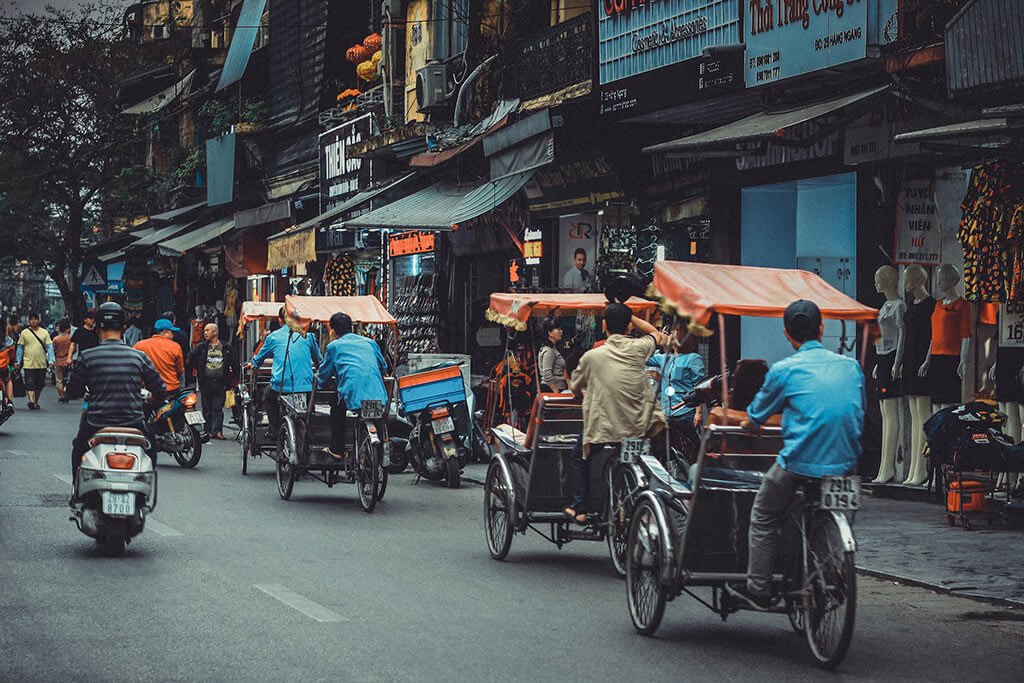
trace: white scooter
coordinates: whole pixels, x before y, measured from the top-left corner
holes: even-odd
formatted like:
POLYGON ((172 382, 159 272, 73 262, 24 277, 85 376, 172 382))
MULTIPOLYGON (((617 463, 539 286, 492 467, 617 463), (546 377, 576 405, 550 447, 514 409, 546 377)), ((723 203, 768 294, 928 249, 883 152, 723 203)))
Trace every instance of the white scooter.
POLYGON ((156 473, 151 460, 145 451, 149 443, 144 433, 136 429, 120 427, 109 427, 99 430, 93 438, 78 470, 75 486, 77 504, 73 505, 71 519, 85 535, 95 538, 109 557, 122 555, 126 545, 143 530, 146 516, 156 507, 157 493, 156 473))

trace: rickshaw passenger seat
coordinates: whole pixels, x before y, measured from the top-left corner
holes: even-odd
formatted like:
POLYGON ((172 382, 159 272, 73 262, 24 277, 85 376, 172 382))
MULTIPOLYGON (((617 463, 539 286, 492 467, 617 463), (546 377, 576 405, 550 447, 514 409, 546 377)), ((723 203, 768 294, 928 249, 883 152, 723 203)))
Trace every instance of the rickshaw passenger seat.
MULTIPOLYGON (((727 409, 721 406, 716 406, 711 409, 708 422, 710 425, 727 426, 737 426, 749 416, 745 411, 733 409, 731 408, 727 409)), ((764 426, 775 427, 781 426, 781 415, 777 414, 769 417, 764 426)))
MULTIPOLYGON (((541 426, 545 424, 545 420, 566 419, 561 413, 572 411, 574 419, 578 419, 581 429, 582 425, 581 405, 575 397, 567 394, 555 393, 542 393, 537 395, 532 407, 525 445, 532 450, 539 430, 544 431, 541 426), (580 414, 576 414, 574 408, 579 410, 580 414)), ((556 428, 549 431, 558 431, 556 428)), ((578 428, 576 434, 580 433, 578 428)))

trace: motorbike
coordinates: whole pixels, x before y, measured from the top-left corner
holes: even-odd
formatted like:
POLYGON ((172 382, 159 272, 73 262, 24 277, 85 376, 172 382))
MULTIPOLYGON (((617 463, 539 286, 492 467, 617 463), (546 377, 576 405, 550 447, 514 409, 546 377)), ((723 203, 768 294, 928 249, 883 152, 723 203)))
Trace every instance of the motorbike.
POLYGON ((459 488, 461 484, 461 473, 466 464, 468 448, 457 435, 453 409, 453 405, 446 401, 429 406, 412 416, 413 426, 408 438, 407 453, 417 475, 429 481, 444 481, 449 488, 459 488))
POLYGON ((200 460, 202 452, 202 445, 210 440, 202 413, 198 406, 198 394, 192 389, 184 387, 169 394, 163 405, 153 410, 149 420, 149 427, 157 449, 171 455, 181 467, 190 469, 196 467, 200 460))
POLYGON ((15 414, 15 410, 14 403, 1 397, 0 400, 0 425, 2 425, 15 414))
POLYGON ((126 545, 144 529, 146 516, 156 507, 157 495, 156 474, 151 459, 144 453, 149 444, 145 435, 137 429, 118 427, 108 427, 102 429, 94 436, 78 470, 75 485, 75 497, 70 518, 82 533, 96 539, 108 556, 122 555, 126 545))

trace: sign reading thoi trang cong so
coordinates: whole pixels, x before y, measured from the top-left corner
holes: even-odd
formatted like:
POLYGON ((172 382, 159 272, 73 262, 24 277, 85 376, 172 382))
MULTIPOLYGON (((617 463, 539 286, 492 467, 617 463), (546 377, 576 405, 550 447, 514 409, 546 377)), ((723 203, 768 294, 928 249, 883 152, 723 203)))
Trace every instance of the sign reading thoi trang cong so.
POLYGON ((879 0, 744 0, 744 41, 746 45, 745 79, 747 87, 759 86, 802 74, 865 58, 867 54, 868 36, 868 7, 879 0))
POLYGON ((371 113, 348 122, 319 135, 320 191, 320 211, 325 212, 339 204, 359 191, 368 187, 371 181, 371 162, 348 155, 348 147, 379 133, 375 118, 371 113))
POLYGON ((648 113, 743 87, 742 52, 737 50, 711 57, 701 57, 704 48, 739 44, 739 0, 596 0, 599 111, 603 117, 616 119, 648 113))

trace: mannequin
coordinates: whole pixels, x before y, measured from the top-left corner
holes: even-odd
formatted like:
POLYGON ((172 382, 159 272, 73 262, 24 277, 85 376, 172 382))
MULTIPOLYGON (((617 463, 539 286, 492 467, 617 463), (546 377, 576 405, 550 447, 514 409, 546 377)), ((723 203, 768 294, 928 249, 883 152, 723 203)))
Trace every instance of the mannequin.
POLYGON ((987 370, 982 370, 980 380, 979 395, 992 397, 993 392, 993 381, 995 377, 991 370, 994 368, 998 327, 998 315, 1000 304, 989 302, 983 302, 978 305, 976 321, 976 338, 981 352, 980 367, 987 370))
MULTIPOLYGON (((1024 385, 1024 343, 1013 339, 1007 334, 1003 334, 1003 326, 1011 323, 1005 313, 1006 306, 1000 307, 1000 320, 998 342, 995 354, 996 358, 995 363, 989 373, 989 378, 995 382, 995 397, 999 406, 999 410, 1008 417, 1003 431, 1017 443, 1024 438, 1024 385)), ((1019 308, 1018 304, 1008 304, 1012 307, 1019 308)))
MULTIPOLYGON (((972 330, 970 305, 955 290, 960 281, 960 272, 950 264, 943 264, 936 270, 936 283, 941 299, 936 305, 932 317, 932 339, 928 354, 918 372, 919 376, 927 376, 930 386, 933 412, 960 403, 962 396, 962 381, 965 374, 972 330)), ((918 457, 918 461, 913 463, 908 479, 904 483, 908 485, 921 485, 927 478, 927 472, 923 465, 923 458, 918 457)))
MULTIPOLYGON (((919 374, 918 370, 927 357, 931 344, 931 319, 936 302, 929 294, 926 287, 928 275, 926 270, 920 265, 909 265, 904 272, 904 288, 909 297, 909 302, 905 316, 905 349, 903 363, 896 368, 896 375, 901 377, 903 393, 908 399, 911 417, 911 466, 909 474, 923 469, 924 423, 931 414, 931 400, 926 376, 919 374)), ((908 481, 914 477, 908 476, 908 481)))
POLYGON ((879 471, 873 483, 880 484, 892 481, 896 476, 894 466, 899 437, 899 398, 902 392, 897 371, 903 360, 905 340, 905 315, 907 306, 898 293, 899 275, 894 267, 886 265, 877 270, 875 276, 876 291, 885 295, 886 301, 879 310, 878 321, 881 336, 876 343, 877 362, 873 374, 882 417, 882 450, 879 471))

